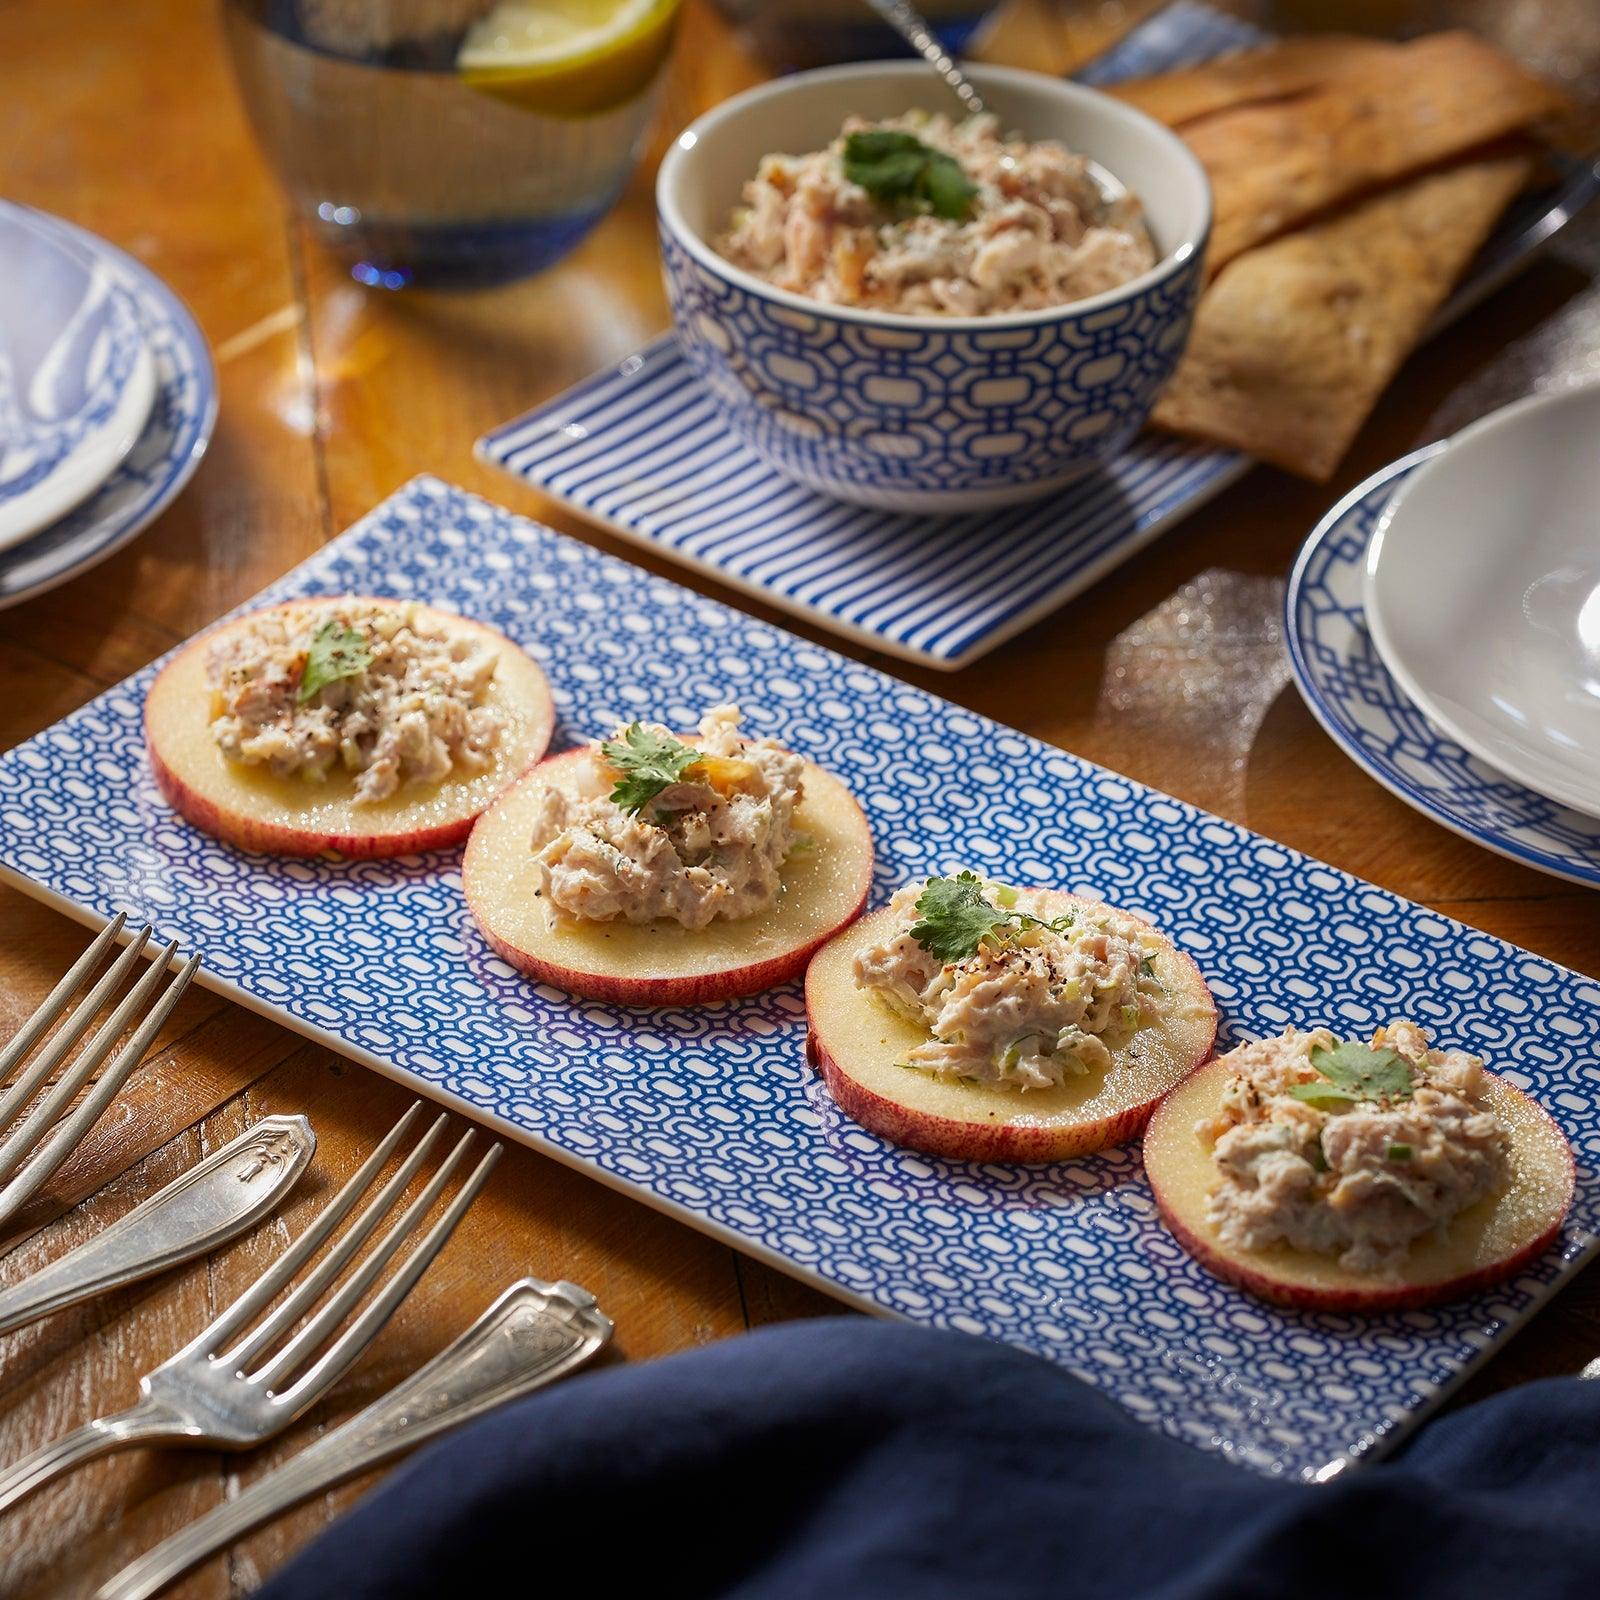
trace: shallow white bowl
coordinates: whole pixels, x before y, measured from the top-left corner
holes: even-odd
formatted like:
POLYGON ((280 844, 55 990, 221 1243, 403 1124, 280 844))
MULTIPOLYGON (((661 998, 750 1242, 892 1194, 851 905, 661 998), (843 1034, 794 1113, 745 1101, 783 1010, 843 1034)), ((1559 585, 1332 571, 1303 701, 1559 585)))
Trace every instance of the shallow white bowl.
POLYGON ((1039 311, 980 318, 912 316, 828 305, 772 286, 725 261, 713 247, 764 153, 813 151, 831 141, 851 113, 876 118, 954 104, 923 64, 895 62, 829 69, 780 79, 732 99, 701 118, 677 139, 661 165, 657 188, 665 276, 681 345, 742 442, 782 474, 839 498, 900 511, 965 511, 1030 499, 1081 475, 1120 450, 1140 427, 1186 344, 1212 215, 1208 179, 1180 139, 1152 119, 1088 88, 1039 73, 973 67, 972 75, 1004 126, 1032 139, 1053 138, 1094 159, 1142 199, 1160 259, 1152 271, 1109 293, 1039 311))
POLYGON ((1418 469, 1385 512, 1369 548, 1364 583, 1367 624, 1384 662, 1409 696, 1446 735, 1519 782, 1568 806, 1600 816, 1600 384, 1514 403, 1460 432, 1443 452, 1418 469))

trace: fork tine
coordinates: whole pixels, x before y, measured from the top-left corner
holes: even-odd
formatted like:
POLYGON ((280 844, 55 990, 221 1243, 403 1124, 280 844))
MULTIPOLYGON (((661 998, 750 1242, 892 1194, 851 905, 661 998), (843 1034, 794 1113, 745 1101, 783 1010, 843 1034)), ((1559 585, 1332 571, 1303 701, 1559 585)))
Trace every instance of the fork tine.
POLYGON ((10 1178, 111 1051, 134 1017, 144 1010, 177 949, 177 940, 168 943, 102 1026, 92 1036, 82 1052, 53 1088, 48 1091, 0 1145, 0 1183, 10 1178))
POLYGON ((248 1371, 249 1362, 295 1324, 346 1266, 410 1184, 448 1119, 441 1113, 403 1163, 330 1252, 265 1320, 236 1346, 217 1358, 242 1374, 248 1371))
MULTIPOLYGON (((65 1161, 102 1114, 143 1059, 153 1039, 178 1003, 201 962, 198 954, 189 958, 83 1103, 52 1129, 26 1167, 0 1192, 0 1226, 4 1225, 65 1161)), ((177 946, 175 940, 152 966, 141 986, 164 971, 177 946)), ((75 1062, 70 1081, 81 1084, 97 1064, 97 1056, 86 1066, 75 1062)), ((136 987, 125 1006, 140 993, 136 987)))
POLYGON ((4 1081, 21 1061, 26 1057, 88 975, 98 964, 106 950, 126 923, 126 912, 118 914, 102 931, 62 978, 21 1029, 0 1053, 0 1083, 4 1081))
POLYGON ((420 1195, 403 1212, 376 1247, 362 1261, 360 1266, 306 1325, 263 1368, 250 1374, 251 1380, 270 1390, 299 1365, 303 1356, 316 1352, 350 1313, 442 1193, 474 1138, 469 1130, 447 1156, 420 1195))
POLYGON ((215 1354, 233 1334, 246 1325, 274 1299, 288 1281, 332 1233, 386 1163, 423 1107, 418 1100, 402 1115, 388 1135, 305 1230, 265 1273, 196 1338, 191 1348, 203 1348, 215 1354))
MULTIPOLYGON (((371 1344, 442 1248, 486 1182, 504 1148, 496 1143, 486 1152, 454 1200, 410 1254, 399 1271, 351 1325, 295 1383, 275 1398, 294 1411, 338 1380, 371 1344)), ((464 1139, 457 1150, 466 1148, 464 1139)))
MULTIPOLYGON (((37 1060, 0 1099, 0 1129, 6 1128, 87 1032, 94 1017, 140 958, 153 930, 148 923, 74 1011, 66 1023, 37 1060)), ((74 971, 83 965, 81 959, 74 971)))

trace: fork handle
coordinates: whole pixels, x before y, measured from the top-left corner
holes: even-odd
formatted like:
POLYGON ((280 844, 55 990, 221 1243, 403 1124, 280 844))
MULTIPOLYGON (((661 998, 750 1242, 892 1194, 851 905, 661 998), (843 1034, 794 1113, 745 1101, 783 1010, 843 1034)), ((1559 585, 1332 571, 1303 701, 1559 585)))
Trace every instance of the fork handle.
POLYGON ((574 1284, 525 1279, 509 1287, 470 1328, 436 1358, 363 1411, 124 1569, 100 1590, 96 1600, 147 1600, 201 1561, 297 1503, 388 1460, 504 1402, 542 1386, 585 1363, 609 1341, 613 1324, 597 1310, 592 1296, 574 1284))
POLYGON ((0 1513, 5 1511, 52 1480, 86 1462, 135 1444, 172 1435, 170 1427, 163 1427, 153 1412, 139 1404, 121 1413, 94 1420, 34 1450, 0 1474, 0 1513))
POLYGON ((270 1212, 298 1180, 315 1150, 315 1136, 307 1117, 275 1115, 258 1122, 86 1242, 45 1265, 15 1285, 0 1288, 0 1333, 5 1333, 59 1309, 108 1290, 130 1284, 203 1254, 238 1236, 270 1212))

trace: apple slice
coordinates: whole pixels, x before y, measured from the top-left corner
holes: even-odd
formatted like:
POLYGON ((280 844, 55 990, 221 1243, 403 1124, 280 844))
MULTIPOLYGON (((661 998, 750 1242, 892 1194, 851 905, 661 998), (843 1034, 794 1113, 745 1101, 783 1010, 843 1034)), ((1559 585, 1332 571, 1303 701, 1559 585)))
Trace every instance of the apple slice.
POLYGON ((1557 1236, 1575 1190, 1575 1169, 1569 1143, 1549 1114, 1533 1099, 1494 1074, 1485 1074, 1485 1098, 1511 1134, 1512 1176, 1508 1189, 1459 1213, 1442 1232, 1415 1241, 1408 1253, 1403 1278, 1350 1272, 1335 1257, 1279 1244, 1260 1250, 1241 1250, 1223 1244, 1206 1215, 1207 1198, 1218 1181, 1209 1143, 1196 1134, 1196 1124, 1217 1115, 1229 1068, 1221 1058, 1203 1065, 1171 1093, 1154 1114, 1144 1140, 1144 1162, 1162 1218, 1181 1245, 1217 1276, 1268 1301, 1299 1309, 1378 1312, 1417 1308, 1464 1295, 1503 1279, 1543 1252, 1557 1236))
MULTIPOLYGON (((588 747, 547 758, 489 809, 472 832, 462 868, 467 903, 489 943, 509 964, 531 977, 583 996, 631 1005, 658 1006, 704 1003, 752 994, 797 976, 818 946, 860 914, 869 886, 874 852, 869 826, 856 800, 837 778, 809 762, 804 767, 802 796, 795 812, 795 828, 815 840, 815 848, 785 863, 779 900, 770 911, 693 930, 666 918, 642 925, 618 921, 553 925, 544 902, 534 895, 538 882, 531 842, 539 789, 554 784, 586 796, 605 793, 588 747)), ((699 744, 697 736, 678 735, 684 744, 699 744)))
POLYGON ((869 915, 830 941, 814 958, 807 973, 808 1057, 844 1113, 888 1140, 935 1155, 986 1162, 1046 1162, 1070 1158, 1125 1141, 1138 1133, 1163 1095, 1209 1054, 1215 1033, 1217 1009, 1195 962, 1137 917, 1070 894, 1052 891, 1048 899, 1056 908, 1091 908, 1144 945, 1160 940, 1152 951, 1154 974, 1167 989, 1159 1023, 1141 1028, 1128 1046, 1115 1052, 1109 1069, 1069 1079, 1061 1087, 1025 1091, 1006 1085, 947 1081, 902 1064, 909 1050, 928 1039, 927 1030, 901 1017, 855 983, 853 967, 858 951, 884 940, 893 912, 887 907, 869 915))
MULTIPOLYGON (((499 654, 489 698, 507 717, 493 763, 487 770, 429 785, 405 785, 386 801, 356 804, 353 776, 338 771, 317 784, 227 759, 211 737, 211 695, 207 666, 210 651, 225 629, 244 626, 261 612, 226 623, 192 640, 162 669, 148 693, 144 717, 146 741, 156 781, 168 803, 194 826, 247 850, 296 855, 335 851, 354 860, 414 853, 459 842, 486 805, 544 754, 555 722, 548 681, 537 664, 510 640, 488 626, 424 605, 419 618, 488 636, 499 654)), ((327 605, 329 596, 274 607, 289 613, 327 605)), ((336 597, 359 604, 394 605, 402 602, 364 597, 336 597)))

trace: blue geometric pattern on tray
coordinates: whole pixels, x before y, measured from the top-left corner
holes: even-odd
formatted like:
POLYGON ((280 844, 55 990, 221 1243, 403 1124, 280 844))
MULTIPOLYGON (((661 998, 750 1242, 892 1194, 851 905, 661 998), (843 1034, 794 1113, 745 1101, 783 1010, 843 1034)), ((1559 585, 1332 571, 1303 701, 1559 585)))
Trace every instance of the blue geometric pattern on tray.
MULTIPOLYGON (((1030 504, 995 513, 941 519, 853 508, 793 484, 765 465, 734 437, 668 334, 566 393, 484 436, 477 453, 625 538, 869 648, 949 671, 967 665, 1073 598, 1242 476, 1251 463, 1240 455, 1146 432, 1102 470, 1030 504)), ((1260 42, 1269 36, 1230 17, 1185 0, 1156 14, 1077 76, 1096 85, 1176 67, 1260 42)), ((1434 326, 1443 327, 1504 281, 1600 190, 1595 170, 1579 163, 1566 171, 1557 185, 1517 200, 1434 326)))
POLYGON ((42 593, 104 559, 131 540, 175 498, 199 464, 215 423, 217 395, 213 363, 204 337, 184 303, 148 269, 106 241, 66 221, 19 206, 15 208, 88 253, 105 268, 121 291, 136 305, 156 371, 157 393, 142 435, 104 484, 92 495, 45 530, 0 554, 0 610, 42 593))
POLYGON ((1561 878, 1600 888, 1600 818, 1579 813, 1518 784, 1437 731, 1393 679, 1368 636, 1364 613, 1363 574, 1367 548, 1379 517, 1410 472, 1444 446, 1435 443, 1385 467, 1335 506, 1312 533, 1295 564, 1286 596, 1287 630, 1295 678, 1313 714, 1341 747, 1374 778, 1419 811, 1474 842, 1561 878))
POLYGON ((16 320, 0 331, 0 502, 14 500, 38 488, 111 422, 137 369, 144 345, 136 305, 92 255, 38 224, 34 214, 21 207, 0 207, 0 282, 6 314, 16 320))
POLYGON ((680 348, 708 392, 724 400, 723 417, 755 453, 820 491, 893 489, 918 493, 1055 483, 1122 449, 1136 434, 1180 357, 1202 278, 1203 256, 1198 253, 1119 304, 1088 311, 1063 306, 1025 329, 947 330, 810 315, 742 286, 696 262, 662 229, 661 255, 680 348))
POLYGON ((681 723, 714 701, 737 695, 754 726, 833 768, 864 803, 878 848, 875 903, 903 881, 968 863, 1005 877, 1099 893, 1155 920, 1196 958, 1220 1001, 1227 1041, 1311 1019, 1355 1033, 1397 1013, 1419 1018, 1442 1043, 1472 1047, 1542 1097, 1579 1148, 1578 1206, 1561 1245, 1512 1281, 1453 1307, 1377 1318, 1285 1314, 1216 1283, 1159 1226, 1136 1148, 1039 1168, 963 1165, 894 1149, 840 1116, 805 1064, 799 985, 701 1010, 628 1011, 526 984, 488 951, 461 901, 458 851, 359 864, 249 856, 195 833, 162 804, 143 757, 139 715, 153 666, 0 759, 0 872, 90 921, 123 907, 205 952, 205 980, 738 1246, 869 1308, 1008 1341, 1071 1367, 1152 1426, 1265 1471, 1308 1477, 1393 1440, 1579 1266, 1600 1216, 1599 985, 1218 819, 427 478, 416 480, 258 599, 347 591, 422 597, 497 625, 539 658, 553 683, 563 747, 636 715, 681 723))

